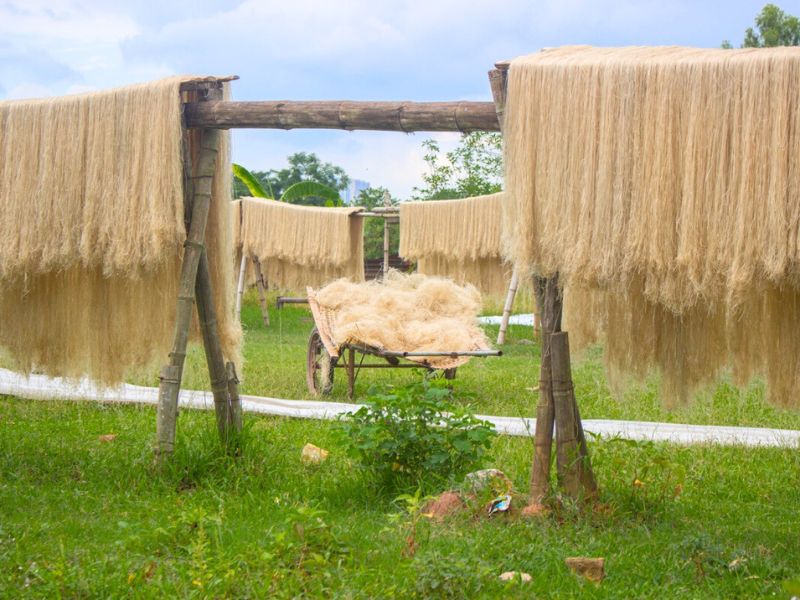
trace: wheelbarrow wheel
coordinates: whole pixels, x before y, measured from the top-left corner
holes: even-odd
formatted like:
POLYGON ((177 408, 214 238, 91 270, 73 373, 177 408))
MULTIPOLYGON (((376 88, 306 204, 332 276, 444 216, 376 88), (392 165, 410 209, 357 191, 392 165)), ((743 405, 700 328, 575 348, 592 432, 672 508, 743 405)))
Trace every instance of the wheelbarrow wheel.
POLYGON ((316 395, 326 395, 330 393, 333 385, 334 375, 334 367, 337 360, 330 356, 322 341, 319 332, 315 326, 311 332, 308 340, 307 361, 307 385, 310 393, 316 395))
POLYGON ((457 367, 452 367, 454 368, 445 369, 443 375, 444 375, 444 379, 449 380, 454 380, 456 376, 457 367))

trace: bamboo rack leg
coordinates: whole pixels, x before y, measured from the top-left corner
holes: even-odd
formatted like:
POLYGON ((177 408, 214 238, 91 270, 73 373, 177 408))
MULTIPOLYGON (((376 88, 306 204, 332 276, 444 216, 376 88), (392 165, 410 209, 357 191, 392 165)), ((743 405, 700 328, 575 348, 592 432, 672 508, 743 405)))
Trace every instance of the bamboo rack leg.
POLYGON ((533 505, 541 504, 550 491, 550 476, 552 460, 552 446, 555 415, 552 380, 551 361, 552 354, 550 341, 552 333, 561 330, 561 308, 557 280, 535 277, 533 283, 537 309, 543 317, 543 327, 540 372, 539 394, 534 445, 534 454, 531 475, 530 500, 533 505))
POLYGON ((197 170, 193 177, 189 187, 192 191, 191 218, 185 247, 178 292, 174 338, 169 364, 162 368, 160 379, 157 424, 157 456, 165 456, 171 454, 174 448, 179 392, 195 296, 195 285, 200 258, 204 248, 204 240, 211 198, 212 184, 221 133, 219 130, 205 130, 202 137, 197 170))
MULTIPOLYGON (((200 258, 196 284, 197 308, 201 328, 214 401, 216 418, 218 431, 221 441, 226 445, 232 441, 231 429, 237 430, 233 416, 232 397, 229 388, 229 378, 223 355, 219 335, 207 257, 204 251, 200 258)), ((238 399, 238 388, 235 395, 238 399)))
POLYGON ((242 431, 242 408, 238 385, 239 381, 235 366, 233 362, 227 362, 226 367, 228 386, 228 390, 230 398, 230 410, 229 414, 233 430, 238 433, 242 431))
POLYGON ((497 344, 501 345, 505 343, 505 338, 511 312, 518 286, 518 273, 516 269, 514 269, 511 279, 505 303, 497 340, 497 344))
POLYGON ((382 274, 385 279, 389 269, 389 252, 390 242, 389 238, 390 234, 389 221, 385 216, 384 218, 383 253, 383 267, 382 274))
POLYGON ((555 409, 557 436, 557 463, 559 479, 568 496, 578 499, 595 497, 597 489, 586 448, 585 439, 581 440, 583 436, 571 376, 568 335, 565 331, 549 334, 550 342, 553 396, 555 409))
MULTIPOLYGON (((542 360, 540 372, 540 394, 537 409, 534 460, 531 479, 531 514, 538 512, 537 507, 549 488, 549 482, 552 448, 553 424, 555 420, 558 433, 558 444, 569 444, 569 439, 562 440, 562 429, 566 433, 569 429, 570 420, 575 431, 574 437, 581 467, 584 471, 579 471, 577 477, 588 495, 596 494, 596 484, 594 480, 572 385, 568 341, 553 351, 553 341, 560 331, 562 306, 557 274, 551 278, 535 278, 534 287, 539 312, 542 347, 542 360), (564 381, 569 381, 568 398, 564 399, 564 381), (556 409, 556 389, 559 395, 560 409, 556 409)), ((507 91, 509 62, 498 62, 489 73, 489 79, 501 132, 503 129, 507 91)), ((559 472, 565 459, 559 455, 559 472)))
POLYGON ((235 313, 237 321, 239 321, 241 317, 241 307, 245 284, 246 266, 247 260, 246 255, 243 250, 241 259, 237 287, 237 292, 235 308, 235 313))
POLYGON ((269 327, 270 323, 269 318, 268 305, 265 292, 265 288, 266 286, 264 281, 259 259, 254 255, 252 259, 256 277, 256 281, 263 322, 265 327, 269 327))
MULTIPOLYGON (((390 240, 390 231, 389 218, 385 215, 383 220, 384 224, 383 241, 383 261, 382 278, 385 278, 388 272, 389 268, 390 240)), ((386 209, 392 205, 390 192, 386 191, 383 195, 383 204, 386 209)))

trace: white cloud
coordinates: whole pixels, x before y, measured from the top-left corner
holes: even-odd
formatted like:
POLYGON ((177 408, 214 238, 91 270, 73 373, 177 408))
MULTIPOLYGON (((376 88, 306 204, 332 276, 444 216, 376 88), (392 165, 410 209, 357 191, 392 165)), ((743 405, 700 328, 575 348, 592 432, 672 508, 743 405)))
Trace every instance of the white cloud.
POLYGON ((0 4, 0 34, 17 38, 39 39, 47 44, 55 42, 69 42, 76 45, 115 43, 136 35, 140 32, 135 22, 127 15, 108 13, 97 7, 70 0, 11 0, 0 4))

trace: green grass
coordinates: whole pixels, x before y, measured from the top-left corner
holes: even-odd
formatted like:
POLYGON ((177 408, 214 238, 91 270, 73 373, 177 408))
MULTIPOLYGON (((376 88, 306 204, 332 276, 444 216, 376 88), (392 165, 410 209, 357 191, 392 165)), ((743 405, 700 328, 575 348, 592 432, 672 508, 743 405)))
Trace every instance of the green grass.
MULTIPOLYGON (((415 557, 403 556, 410 520, 392 500, 396 495, 353 466, 332 423, 247 416, 243 455, 234 459, 220 452, 212 413, 184 411, 180 414, 176 457, 166 469, 156 469, 151 462, 156 413, 152 408, 0 398, 0 597, 335 597, 339 598, 436 597, 738 598, 787 597, 781 582, 800 576, 800 454, 797 450, 634 443, 615 440, 591 441, 590 450, 601 489, 602 510, 583 512, 565 502, 549 517, 533 522, 503 516, 490 519, 470 513, 441 524, 421 521, 415 557), (598 586, 578 579, 565 569, 565 556, 605 556, 608 577, 598 586), (298 454, 307 441, 332 450, 330 460, 317 468, 301 467, 298 454), (523 570, 534 576, 530 585, 505 589, 495 577, 505 570, 523 570), (100 442, 99 434, 117 433, 113 442, 100 442)), ((584 418, 617 418, 800 428, 800 415, 767 407, 760 383, 740 392, 725 382, 700 396, 691 406, 667 412, 657 401, 657 382, 650 381, 619 402, 609 394, 602 371, 599 348, 573 361, 576 387, 584 418)), ((305 341, 312 324, 305 309, 292 306, 271 314, 272 328, 264 329, 252 297, 242 313, 246 334, 243 392, 287 398, 309 397, 305 388, 305 341)), ((474 361, 457 372, 456 392, 482 414, 532 415, 538 347, 523 343, 528 330, 513 326, 504 357, 474 361)), ((526 490, 532 441, 502 436, 494 443, 489 464, 507 472, 518 490, 526 490)), ((375 382, 410 382, 416 375, 409 371, 375 370, 359 375, 357 399, 375 382)), ((203 354, 194 348, 187 367, 187 387, 204 387, 203 354)), ((346 400, 345 382, 337 380, 331 400, 346 400)), ((136 383, 155 385, 155 370, 135 377, 136 383)))

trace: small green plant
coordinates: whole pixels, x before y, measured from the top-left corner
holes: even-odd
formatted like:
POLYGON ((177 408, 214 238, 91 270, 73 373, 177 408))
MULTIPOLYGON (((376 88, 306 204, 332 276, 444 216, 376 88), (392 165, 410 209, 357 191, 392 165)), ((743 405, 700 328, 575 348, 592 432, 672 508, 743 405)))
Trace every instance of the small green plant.
POLYGON ((481 597, 496 579, 497 575, 492 573, 484 564, 466 560, 461 557, 436 553, 432 553, 417 557, 414 562, 417 575, 415 588, 417 598, 453 599, 481 597))
POLYGON ((418 545, 419 524, 426 515, 422 511, 434 497, 423 495, 421 488, 418 488, 415 494, 402 494, 395 499, 395 503, 403 503, 403 512, 393 515, 394 519, 405 524, 405 540, 406 544, 403 550, 403 555, 407 557, 413 557, 416 552, 418 545), (408 515, 408 521, 403 519, 408 515))
POLYGON ((345 436, 349 454, 358 460, 363 466, 396 483, 415 484, 429 480, 437 482, 451 481, 480 466, 482 460, 496 433, 492 424, 478 419, 466 409, 454 404, 452 391, 444 380, 425 378, 423 380, 403 387, 387 387, 380 391, 373 390, 362 408, 344 418, 341 424, 345 436))

